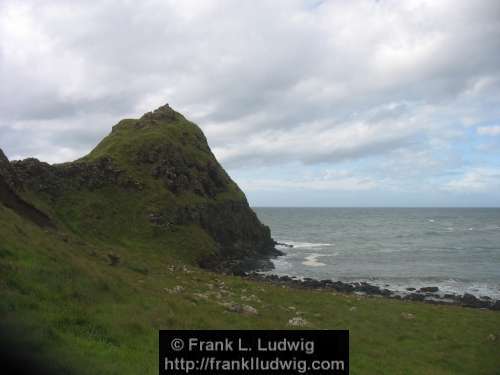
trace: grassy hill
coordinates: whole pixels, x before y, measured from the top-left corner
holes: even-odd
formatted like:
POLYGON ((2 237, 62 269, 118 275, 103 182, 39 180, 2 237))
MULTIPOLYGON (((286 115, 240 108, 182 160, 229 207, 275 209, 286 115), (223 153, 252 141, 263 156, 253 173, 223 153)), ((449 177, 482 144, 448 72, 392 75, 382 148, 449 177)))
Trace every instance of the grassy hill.
POLYGON ((229 266, 237 272, 241 265, 237 259, 273 256, 272 242, 267 228, 260 224, 246 202, 243 194, 215 160, 200 129, 167 106, 136 120, 124 120, 87 156, 73 163, 51 166, 32 159, 9 163, 0 160, 0 180, 5 188, 0 193, 0 318, 4 326, 17 327, 19 341, 26 341, 38 355, 57 369, 64 369, 69 373, 96 374, 157 374, 157 329, 287 329, 291 318, 301 315, 307 323, 303 328, 324 329, 350 329, 351 374, 500 374, 500 313, 492 311, 339 294, 326 291, 297 290, 210 271, 229 266), (258 313, 234 312, 234 304, 253 306, 258 313), (36 221, 32 215, 42 215, 48 220, 36 221), (12 193, 19 204, 12 204, 12 193))

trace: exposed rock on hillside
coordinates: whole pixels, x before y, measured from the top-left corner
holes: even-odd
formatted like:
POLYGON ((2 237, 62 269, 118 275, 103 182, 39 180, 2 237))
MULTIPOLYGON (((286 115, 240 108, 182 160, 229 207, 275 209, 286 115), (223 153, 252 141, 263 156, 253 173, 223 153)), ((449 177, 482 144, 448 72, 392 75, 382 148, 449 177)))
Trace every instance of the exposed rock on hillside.
POLYGON ((0 148, 0 176, 7 185, 12 189, 17 189, 21 187, 21 185, 14 171, 7 158, 0 148))
POLYGON ((1 204, 14 211, 19 215, 29 220, 42 227, 52 227, 53 225, 48 216, 21 198, 19 196, 13 189, 20 187, 20 183, 2 150, 0 150, 0 204, 1 204))
POLYGON ((132 179, 123 171, 114 166, 111 158, 104 157, 95 161, 89 162, 77 162, 54 165, 50 165, 33 158, 12 162, 12 167, 15 172, 17 177, 25 188, 40 193, 46 193, 55 199, 64 194, 64 192, 70 189, 83 189, 94 190, 108 186, 115 186, 121 188, 136 190, 140 190, 141 186, 139 182, 132 179))

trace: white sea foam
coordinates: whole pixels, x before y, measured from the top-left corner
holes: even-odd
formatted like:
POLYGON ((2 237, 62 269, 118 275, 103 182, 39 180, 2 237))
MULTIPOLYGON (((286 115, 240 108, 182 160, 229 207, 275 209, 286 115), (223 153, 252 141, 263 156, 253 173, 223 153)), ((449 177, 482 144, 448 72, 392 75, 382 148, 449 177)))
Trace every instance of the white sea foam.
MULTIPOLYGON (((329 243, 313 243, 307 242, 287 241, 277 241, 284 243, 284 244, 293 246, 293 248, 318 248, 325 247, 334 246, 333 244, 329 243)), ((282 246, 285 247, 286 249, 286 246, 282 246)))
POLYGON ((302 263, 304 265, 312 267, 319 267, 324 266, 327 264, 318 261, 318 258, 323 256, 327 256, 328 255, 318 254, 315 253, 308 256, 305 259, 302 263))
POLYGON ((276 270, 282 271, 286 271, 292 268, 292 264, 291 263, 287 261, 285 257, 279 257, 277 258, 272 260, 276 270))

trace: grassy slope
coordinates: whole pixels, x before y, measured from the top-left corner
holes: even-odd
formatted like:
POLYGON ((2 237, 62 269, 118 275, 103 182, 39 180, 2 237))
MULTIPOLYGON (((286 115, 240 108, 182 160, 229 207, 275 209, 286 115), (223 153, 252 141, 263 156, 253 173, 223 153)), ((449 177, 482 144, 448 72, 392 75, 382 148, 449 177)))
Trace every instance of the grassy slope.
POLYGON ((183 270, 178 260, 200 244, 190 244, 190 233, 177 233, 175 243, 163 242, 166 251, 159 252, 137 241, 132 243, 125 241, 111 247, 107 241, 84 242, 77 234, 44 231, 0 205, 0 319, 5 322, 20 321, 32 329, 39 344, 58 357, 57 363, 73 368, 80 367, 93 374, 157 374, 157 330, 161 328, 230 329, 274 329, 287 328, 287 321, 299 311, 311 324, 311 328, 351 329, 351 374, 500 374, 500 342, 487 339, 489 334, 500 336, 500 314, 495 312, 361 297, 320 292, 291 290, 219 275, 189 267, 190 273, 183 270), (241 297, 255 295, 260 301, 246 302, 259 310, 257 316, 245 316, 228 312, 220 303, 226 301, 240 301, 241 297), (122 261, 116 266, 110 266, 107 255, 111 252, 118 255, 122 261), (185 289, 178 294, 167 291, 179 285, 185 289), (402 312, 415 314, 415 319, 407 320, 402 317, 402 312), (211 298, 198 297, 194 293, 203 293, 211 298), (172 272, 168 266, 174 264, 179 266, 172 272))

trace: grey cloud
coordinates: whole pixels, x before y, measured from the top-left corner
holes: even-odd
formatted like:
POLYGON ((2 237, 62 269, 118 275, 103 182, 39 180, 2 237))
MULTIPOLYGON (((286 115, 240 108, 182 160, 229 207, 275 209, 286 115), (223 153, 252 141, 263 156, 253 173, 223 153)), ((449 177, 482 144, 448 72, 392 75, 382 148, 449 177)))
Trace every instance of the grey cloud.
POLYGON ((251 162, 265 164, 299 161, 306 163, 332 162, 388 153, 403 148, 421 147, 429 137, 439 137, 450 120, 440 118, 460 99, 463 111, 477 112, 473 99, 465 100, 460 97, 484 77, 500 78, 500 7, 498 1, 402 2, 380 1, 329 2, 275 1, 240 2, 207 0, 202 3, 197 1, 103 2, 5 2, 1 5, 0 64, 0 132, 2 145, 10 155, 47 154, 47 149, 67 151, 53 154, 62 157, 88 151, 120 118, 134 116, 167 102, 201 124, 225 164, 235 166, 251 162), (356 139, 358 123, 364 124, 371 137, 342 148, 321 141, 351 134, 356 139), (408 130, 403 126, 393 127, 394 121, 407 123, 408 130), (39 139, 27 147, 23 139, 39 139), (33 121, 33 126, 20 126, 27 121, 33 121))

